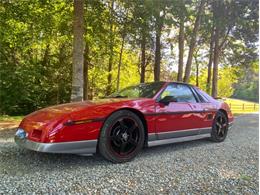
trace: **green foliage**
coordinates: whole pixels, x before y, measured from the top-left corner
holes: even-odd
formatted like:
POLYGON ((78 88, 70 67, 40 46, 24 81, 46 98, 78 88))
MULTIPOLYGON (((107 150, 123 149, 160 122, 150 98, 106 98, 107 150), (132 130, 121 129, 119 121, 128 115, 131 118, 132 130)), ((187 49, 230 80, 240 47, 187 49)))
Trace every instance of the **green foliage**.
POLYGON ((4 115, 0 115, 0 122, 12 122, 10 121, 15 122, 17 122, 15 121, 19 122, 25 117, 23 116, 12 116, 4 115))
MULTIPOLYGON (((37 109, 51 105, 70 102, 72 63, 72 45, 73 1, 62 0, 43 1, 39 0, 19 1, 2 0, 0 4, 0 114, 19 115, 27 114, 37 109)), ((84 57, 89 65, 88 83, 90 99, 104 96, 108 83, 108 66, 111 53, 111 43, 113 47, 112 60, 113 68, 111 72, 112 76, 112 92, 116 91, 119 58, 123 37, 125 42, 123 49, 119 87, 120 89, 140 82, 140 69, 141 59, 140 55, 142 38, 145 37, 146 69, 145 82, 153 81, 153 71, 155 47, 155 35, 157 26, 162 24, 161 47, 161 80, 175 80, 178 60, 178 30, 180 19, 184 17, 185 25, 185 47, 184 56, 187 56, 190 38, 195 20, 199 1, 183 1, 179 0, 167 1, 147 0, 143 1, 137 0, 114 0, 115 4, 112 14, 109 9, 110 0, 90 0, 85 2, 85 43, 89 50, 84 57), (112 32, 110 27, 112 22, 112 32)), ((231 14, 235 14, 236 22, 230 21, 223 22, 235 24, 228 36, 220 59, 218 96, 242 98, 257 101, 258 97, 258 58, 257 51, 258 31, 258 1, 238 1, 229 1, 232 6, 229 10, 231 14)), ((206 90, 207 70, 209 51, 209 45, 211 28, 213 23, 211 1, 207 1, 202 19, 192 65, 191 83, 196 84, 196 69, 195 65, 199 64, 199 87, 206 90)))
POLYGON ((258 60, 256 63, 255 61, 251 67, 252 68, 241 68, 239 72, 236 74, 241 75, 243 76, 239 78, 239 82, 235 84, 235 90, 232 96, 232 97, 240 99, 248 100, 256 102, 259 102, 259 74, 258 76, 259 70, 259 65, 258 60))
MULTIPOLYGON (((237 77, 236 72, 237 74, 237 69, 233 67, 220 67, 219 70, 218 85, 219 97, 231 97, 234 92, 234 85, 237 81, 237 77)), ((199 86, 202 90, 206 91, 207 72, 207 69, 203 68, 205 69, 202 69, 200 74, 199 77, 199 86)), ((194 85, 196 85, 196 79, 194 75, 191 78, 191 83, 194 85)))
POLYGON ((18 114, 26 114, 36 109, 50 105, 69 101, 71 77, 71 67, 70 56, 71 48, 69 42, 71 42, 70 28, 71 13, 70 4, 58 0, 51 3, 36 1, 30 1, 29 3, 24 1, 15 1, 13 2, 5 1, 0 4, 1 9, 0 16, 0 59, 0 103, 0 112, 13 115, 18 114))
POLYGON ((219 71, 218 85, 219 97, 229 97, 233 95, 234 89, 233 85, 237 82, 237 77, 235 73, 236 73, 236 68, 232 67, 223 67, 225 68, 220 68, 219 71))

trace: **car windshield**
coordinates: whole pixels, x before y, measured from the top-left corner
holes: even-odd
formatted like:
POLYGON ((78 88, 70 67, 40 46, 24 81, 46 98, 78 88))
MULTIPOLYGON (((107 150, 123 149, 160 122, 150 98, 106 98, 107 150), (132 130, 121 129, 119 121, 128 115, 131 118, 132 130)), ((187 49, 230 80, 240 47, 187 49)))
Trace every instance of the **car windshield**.
POLYGON ((155 82, 153 83, 144 83, 137 85, 128 87, 121 90, 110 95, 109 98, 139 98, 141 97, 146 98, 150 98, 154 97, 154 96, 160 89, 163 85, 165 83, 161 82, 155 82))

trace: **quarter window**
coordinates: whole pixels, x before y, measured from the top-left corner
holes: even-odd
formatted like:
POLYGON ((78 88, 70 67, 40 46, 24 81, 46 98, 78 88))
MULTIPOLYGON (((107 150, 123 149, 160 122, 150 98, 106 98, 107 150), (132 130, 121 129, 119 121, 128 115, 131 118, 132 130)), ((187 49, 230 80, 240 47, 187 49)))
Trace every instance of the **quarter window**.
POLYGON ((166 96, 172 96, 176 101, 177 102, 184 102, 195 103, 197 102, 192 92, 188 86, 187 85, 179 84, 169 84, 166 88, 162 93, 160 99, 164 98, 166 96))

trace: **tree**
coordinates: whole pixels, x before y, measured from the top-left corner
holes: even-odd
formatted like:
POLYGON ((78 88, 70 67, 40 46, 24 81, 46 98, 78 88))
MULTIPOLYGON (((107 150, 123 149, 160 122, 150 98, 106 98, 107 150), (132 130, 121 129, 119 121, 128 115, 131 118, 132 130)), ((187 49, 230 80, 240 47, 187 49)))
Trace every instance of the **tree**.
POLYGON ((32 1, 28 2, 18 1, 14 2, 4 1, 0 2, 0 63, 0 110, 1 114, 18 115, 28 114, 33 111, 50 105, 68 102, 70 101, 71 85, 71 52, 71 47, 72 43, 71 34, 71 29, 72 3, 58 0, 54 2, 40 1, 32 1))
POLYGON ((207 80, 206 89, 207 93, 210 93, 211 85, 211 77, 212 67, 213 57, 214 41, 215 40, 214 37, 214 24, 212 24, 212 25, 211 29, 212 28, 211 32, 210 41, 209 56, 208 67, 207 80))
POLYGON ((218 95, 254 100, 258 99, 258 50, 258 0, 249 1, 239 0, 207 1, 202 12, 196 37, 194 40, 194 27, 201 1, 166 0, 162 1, 147 0, 143 1, 137 0, 106 0, 102 1, 98 0, 84 1, 85 9, 84 14, 84 39, 79 44, 75 44, 76 39, 74 35, 75 17, 80 12, 73 12, 73 1, 66 1, 62 0, 48 1, 32 0, 34 1, 0 1, 0 114, 22 115, 47 106, 71 101, 72 91, 72 76, 81 80, 80 89, 84 88, 84 94, 80 93, 80 99, 90 99, 102 97, 109 93, 133 84, 154 81, 155 71, 157 79, 172 80, 176 78, 180 80, 182 73, 183 59, 189 57, 191 42, 195 41, 194 51, 192 56, 194 63, 191 67, 189 83, 196 84, 203 90, 211 90, 213 82, 218 95), (80 54, 81 64, 83 75, 75 77, 75 56, 73 52, 80 54), (83 51, 75 52, 76 47, 81 46, 83 42, 83 51), (214 60, 214 51, 218 53, 214 60), (113 1, 114 3, 113 9, 110 8, 113 1), (214 35, 217 31, 218 39, 214 35))
POLYGON ((124 49, 126 38, 127 32, 131 31, 130 30, 130 21, 131 23, 129 16, 129 7, 124 7, 122 3, 120 10, 115 13, 117 13, 119 29, 119 35, 121 39, 121 42, 119 54, 119 59, 118 63, 117 76, 116 87, 116 91, 119 91, 120 85, 120 77, 122 62, 124 49))
POLYGON ((161 34, 162 26, 163 25, 159 24, 158 25, 156 28, 156 33, 155 48, 155 52, 154 69, 154 81, 160 81, 160 75, 161 59, 161 34))
POLYGON ((188 83, 189 81, 191 69, 193 55, 194 49, 196 45, 196 41, 197 35, 199 28, 201 17, 203 10, 203 8, 205 4, 205 0, 201 0, 200 3, 197 14, 194 26, 192 33, 191 38, 189 49, 189 52, 186 65, 184 79, 183 77, 183 82, 184 82, 188 83))
POLYGON ((155 22, 154 26, 155 30, 155 50, 154 69, 154 81, 160 81, 161 54, 161 39, 162 29, 164 24, 165 14, 166 5, 167 1, 155 1, 154 4, 154 14, 155 22))
POLYGON ((84 86, 83 91, 84 89, 83 95, 83 99, 86 100, 88 99, 88 92, 89 84, 88 80, 89 68, 90 63, 89 54, 89 44, 90 43, 86 42, 84 56, 84 66, 83 70, 84 86))
POLYGON ((146 81, 147 77, 146 73, 147 71, 147 67, 150 63, 151 59, 150 60, 151 56, 149 53, 152 49, 153 45, 152 39, 153 21, 152 23, 153 11, 154 10, 153 3, 155 2, 145 1, 136 0, 132 0, 125 3, 125 7, 126 7, 130 10, 129 17, 128 31, 129 42, 133 49, 137 49, 140 52, 138 60, 138 66, 140 77, 140 83, 144 83, 146 81), (133 46, 136 45, 137 47, 133 46))
POLYGON ((185 38, 184 31, 184 25, 186 17, 186 9, 185 5, 183 1, 179 1, 178 3, 180 6, 178 7, 179 23, 179 28, 178 43, 179 55, 178 68, 177 81, 182 81, 183 73, 183 69, 184 61, 183 56, 184 58, 184 42, 185 38))
POLYGON ((123 52, 125 41, 125 35, 122 35, 122 41, 120 51, 119 57, 118 68, 117 77, 117 81, 116 90, 119 91, 120 77, 120 73, 122 62, 122 58, 123 52))
POLYGON ((215 27, 214 36, 213 66, 212 81, 212 95, 215 99, 218 95, 218 69, 220 57, 222 52, 225 47, 226 42, 228 39, 229 34, 236 22, 236 18, 240 14, 236 12, 236 3, 234 2, 218 1, 214 1, 213 4, 213 18, 215 27))
POLYGON ((144 83, 145 81, 145 76, 146 60, 146 39, 144 29, 142 33, 141 48, 141 68, 140 79, 140 83, 144 83))
POLYGON ((74 10, 73 31, 74 36, 73 41, 73 61, 72 82, 71 101, 82 101, 83 99, 83 87, 84 83, 83 78, 83 70, 84 56, 83 58, 84 50, 84 0, 74 0, 74 10))
POLYGON ((113 61, 114 43, 114 23, 113 19, 114 13, 114 0, 112 0, 110 4, 109 11, 110 11, 109 24, 109 47, 108 45, 109 50, 109 54, 108 71, 108 76, 107 81, 108 79, 106 95, 110 95, 111 94, 112 86, 112 75, 113 61))
POLYGON ((199 87, 199 65, 200 63, 198 59, 198 51, 199 50, 195 51, 194 55, 195 61, 196 69, 195 73, 196 71, 196 86, 199 87))

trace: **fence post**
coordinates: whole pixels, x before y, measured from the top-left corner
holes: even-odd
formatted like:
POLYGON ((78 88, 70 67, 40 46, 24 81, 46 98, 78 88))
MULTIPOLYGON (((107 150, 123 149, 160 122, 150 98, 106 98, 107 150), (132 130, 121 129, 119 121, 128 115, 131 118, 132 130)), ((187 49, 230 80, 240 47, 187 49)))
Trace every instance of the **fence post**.
POLYGON ((242 108, 243 112, 245 108, 245 104, 243 103, 242 108))
POLYGON ((254 104, 254 110, 256 110, 256 104, 254 104))
POLYGON ((231 102, 229 105, 229 106, 231 110, 231 102))

